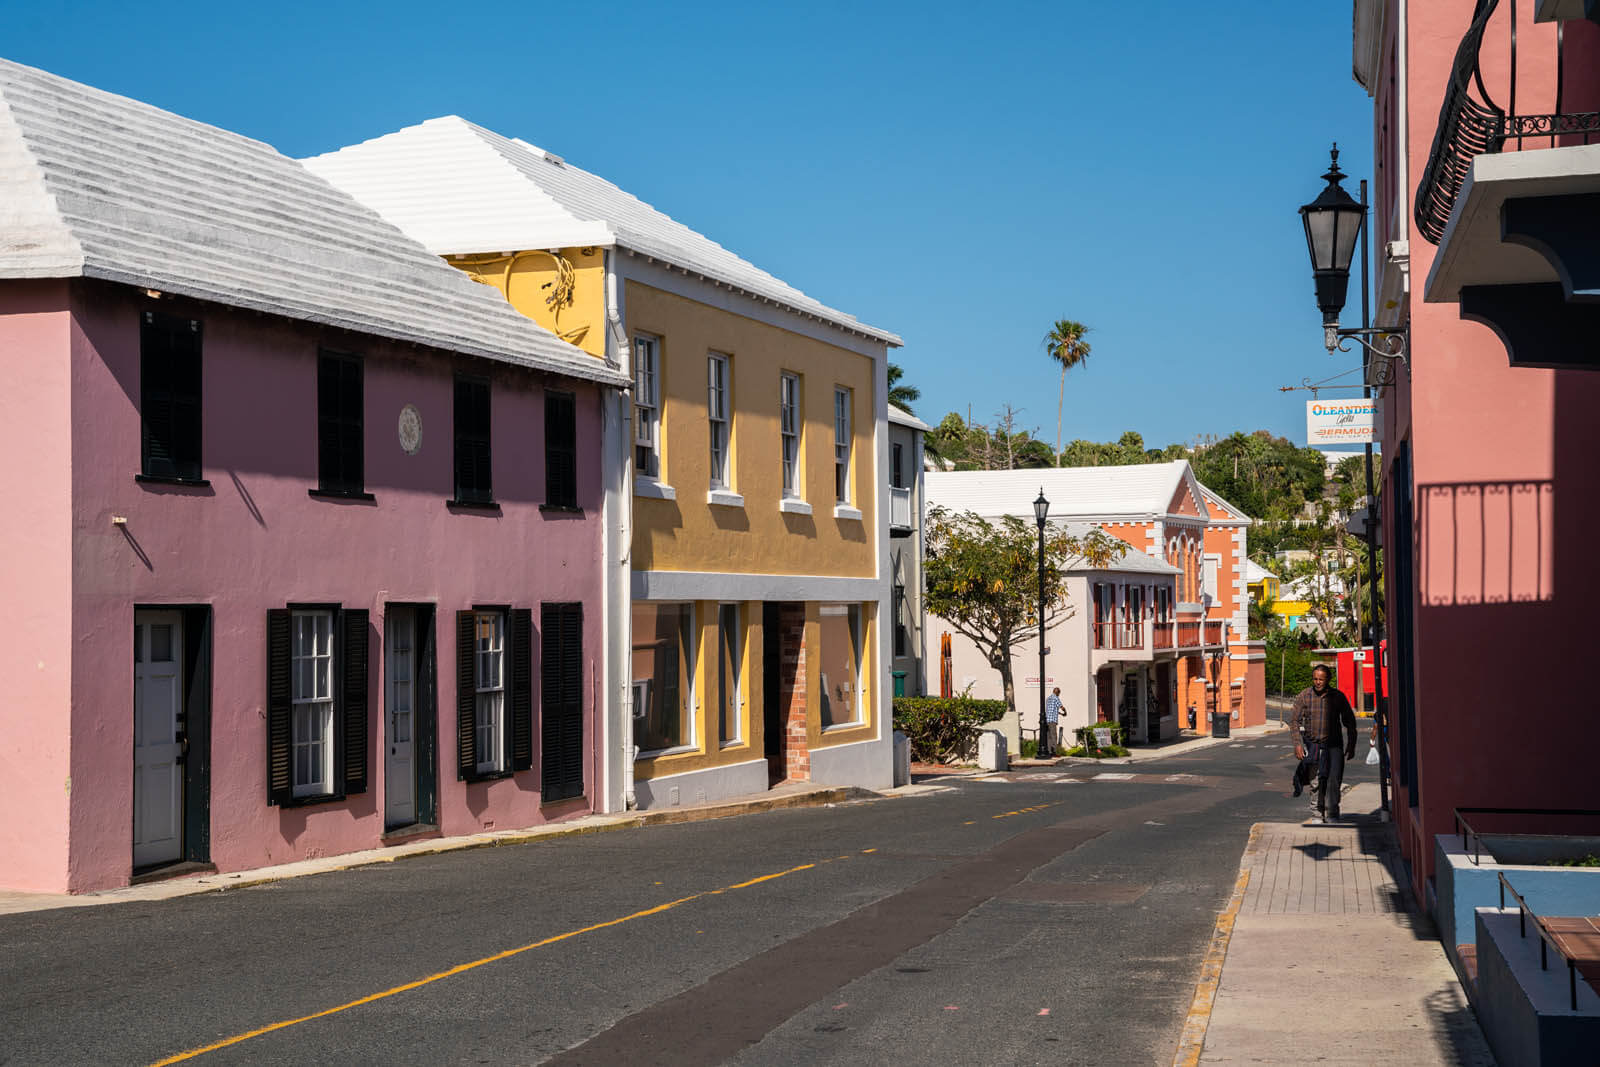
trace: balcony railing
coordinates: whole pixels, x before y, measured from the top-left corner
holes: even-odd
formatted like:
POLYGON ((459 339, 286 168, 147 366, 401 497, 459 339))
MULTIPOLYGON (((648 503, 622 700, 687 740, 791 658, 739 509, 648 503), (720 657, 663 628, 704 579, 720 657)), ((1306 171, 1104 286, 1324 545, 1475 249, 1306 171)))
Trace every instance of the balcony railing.
MULTIPOLYGON (((1564 79, 1562 37, 1557 38, 1555 83, 1558 87, 1554 114, 1516 114, 1516 33, 1510 33, 1510 50, 1508 107, 1496 105, 1484 84, 1480 62, 1484 34, 1500 0, 1477 0, 1472 21, 1455 55, 1432 148, 1416 193, 1414 212, 1418 228, 1431 243, 1439 244, 1475 155, 1501 152, 1508 141, 1517 141, 1519 149, 1525 139, 1548 137, 1553 148, 1559 138, 1581 135, 1584 145, 1600 131, 1600 112, 1561 113, 1560 87, 1564 79)), ((1517 5, 1512 1, 1511 17, 1514 24, 1517 5)))
POLYGON ((1165 622, 1153 622, 1152 639, 1152 646, 1154 650, 1172 649, 1174 645, 1174 625, 1171 621, 1165 622))
POLYGON ((914 525, 912 521, 911 488, 891 487, 890 496, 890 523, 892 527, 903 529, 912 529, 914 525))
POLYGON ((1177 626, 1177 643, 1179 648, 1190 648, 1199 647, 1201 640, 1201 623, 1197 621, 1178 621, 1177 626))
POLYGON ((1094 623, 1095 649, 1136 650, 1144 648, 1143 625, 1137 622, 1112 621, 1094 623))
POLYGON ((1204 623, 1205 629, 1205 645, 1210 646, 1223 645, 1225 624, 1221 621, 1208 621, 1204 623))

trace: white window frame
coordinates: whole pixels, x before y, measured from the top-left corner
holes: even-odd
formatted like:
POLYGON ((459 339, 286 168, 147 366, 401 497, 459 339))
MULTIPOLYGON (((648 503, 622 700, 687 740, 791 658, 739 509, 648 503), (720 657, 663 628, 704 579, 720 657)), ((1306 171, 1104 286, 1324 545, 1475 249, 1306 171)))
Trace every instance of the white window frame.
POLYGON ((506 657, 507 612, 498 610, 474 611, 474 682, 475 694, 474 721, 477 774, 502 773, 507 767, 505 751, 506 657))
MULTIPOLYGON (((819 606, 819 610, 828 612, 836 608, 843 608, 852 659, 853 687, 853 713, 850 719, 826 724, 823 728, 824 732, 860 727, 866 720, 866 710, 863 699, 865 684, 863 676, 864 638, 864 613, 859 603, 847 602, 843 603, 826 603, 819 606)), ((822 680, 826 690, 826 679, 824 674, 822 680)))
POLYGON ((784 499, 802 499, 804 495, 800 478, 801 409, 800 380, 799 375, 784 371, 780 376, 780 429, 783 488, 782 494, 784 499))
POLYGON ((334 713, 335 671, 334 646, 335 612, 330 609, 296 609, 292 613, 291 656, 291 768, 293 797, 329 796, 334 790, 334 713))
POLYGON ((711 352, 708 356, 707 403, 710 473, 710 490, 731 490, 731 405, 729 396, 730 382, 730 359, 725 355, 711 352))
POLYGON ((1201 559, 1200 572, 1200 588, 1199 593, 1202 598, 1209 597, 1212 603, 1220 601, 1220 582, 1221 556, 1217 554, 1206 554, 1201 559))
POLYGON ((852 503, 851 494, 851 469, 853 458, 853 444, 851 418, 852 391, 845 387, 836 386, 834 390, 834 435, 836 503, 847 506, 852 503))
POLYGON ((742 606, 736 602, 723 602, 718 605, 717 662, 718 676, 715 690, 722 695, 726 667, 731 667, 733 690, 731 695, 724 694, 732 703, 732 731, 727 733, 723 707, 718 708, 718 731, 721 747, 731 747, 743 744, 743 674, 744 636, 742 627, 743 613, 742 606), (730 608, 732 617, 731 643, 724 635, 724 621, 730 608), (726 665, 721 661, 724 654, 731 656, 731 663, 726 665))
POLYGON ((636 334, 633 341, 634 377, 634 452, 636 477, 658 482, 661 478, 659 438, 660 424, 660 391, 659 338, 650 335, 636 334), (647 462, 640 462, 641 454, 647 462))
POLYGON ((697 604, 692 601, 649 601, 653 603, 668 604, 687 607, 685 622, 684 676, 680 677, 680 685, 684 693, 685 706, 688 710, 687 723, 687 737, 680 739, 677 745, 659 749, 637 749, 635 760, 653 759, 657 757, 699 751, 699 707, 697 703, 698 684, 699 612, 697 604))

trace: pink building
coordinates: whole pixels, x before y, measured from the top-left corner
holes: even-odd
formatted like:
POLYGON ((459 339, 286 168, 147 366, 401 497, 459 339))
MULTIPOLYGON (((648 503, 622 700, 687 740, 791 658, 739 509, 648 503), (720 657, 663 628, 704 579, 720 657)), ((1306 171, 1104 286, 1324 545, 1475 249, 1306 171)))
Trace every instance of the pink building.
POLYGON ((1355 5, 1354 73, 1375 99, 1372 236, 1379 326, 1410 327, 1408 359, 1378 362, 1394 383, 1383 388, 1383 508, 1395 817, 1419 901, 1428 896, 1438 835, 1451 835, 1458 807, 1594 808, 1593 699, 1579 666, 1600 578, 1600 559, 1592 544, 1600 491, 1600 375, 1596 220, 1600 218, 1600 143, 1600 103, 1600 26, 1585 18, 1583 1, 1358 0, 1355 5))
POLYGON ((605 364, 564 343, 269 146, 19 65, 0 61, 0 364, 0 447, 6 454, 0 527, 1 670, 10 680, 0 721, 0 887, 76 893, 183 870, 233 870, 375 847, 402 837, 527 826, 592 810, 603 734, 595 693, 605 644, 600 599, 604 482, 599 444, 601 400, 626 380, 605 364))

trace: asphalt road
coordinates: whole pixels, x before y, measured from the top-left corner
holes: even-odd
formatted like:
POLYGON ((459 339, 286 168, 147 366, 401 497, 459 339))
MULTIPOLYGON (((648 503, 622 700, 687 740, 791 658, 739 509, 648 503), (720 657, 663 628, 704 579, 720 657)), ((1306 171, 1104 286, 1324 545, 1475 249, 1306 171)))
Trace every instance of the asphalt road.
MULTIPOLYGON (((1281 734, 1137 766, 1065 768, 989 781, 962 779, 925 795, 598 834, 428 857, 176 900, 0 917, 0 1064, 151 1063, 227 1041, 190 1062, 679 1064, 1170 1063, 1216 915, 1231 891, 1252 822, 1298 818, 1303 802, 1287 799, 1290 753, 1281 734)), ((1347 781, 1371 776, 1357 763, 1347 781)))

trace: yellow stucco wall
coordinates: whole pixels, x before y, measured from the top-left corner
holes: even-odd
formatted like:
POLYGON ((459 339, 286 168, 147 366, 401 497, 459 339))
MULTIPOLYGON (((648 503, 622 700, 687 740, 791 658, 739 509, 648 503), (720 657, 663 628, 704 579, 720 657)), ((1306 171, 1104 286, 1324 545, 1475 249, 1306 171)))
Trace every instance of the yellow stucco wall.
POLYGON ((535 250, 447 257, 447 261, 481 282, 497 288, 517 310, 564 339, 597 357, 605 357, 605 293, 604 250, 587 247, 562 249, 558 252, 566 267, 557 264, 554 253, 535 250), (551 297, 561 285, 564 272, 571 292, 552 304, 551 297))
MULTIPOLYGON (((765 757, 764 709, 766 683, 761 661, 764 632, 761 600, 740 603, 745 638, 741 656, 740 741, 725 746, 721 743, 715 701, 719 602, 695 601, 694 628, 697 638, 693 693, 694 744, 692 750, 639 759, 635 764, 635 774, 641 780, 747 762, 765 757)), ((807 743, 810 750, 874 739, 876 735, 878 660, 876 603, 861 603, 862 633, 861 661, 858 681, 862 722, 824 730, 821 723, 821 657, 814 652, 821 647, 819 604, 806 603, 805 643, 806 647, 807 743)))
POLYGON ((662 408, 660 436, 661 480, 675 488, 675 501, 635 497, 632 560, 634 569, 873 577, 876 547, 873 360, 868 357, 631 281, 625 293, 629 334, 645 333, 658 338, 662 408), (732 402, 731 489, 745 497, 743 509, 707 504, 710 470, 706 359, 713 352, 729 357, 732 402), (780 374, 785 371, 800 375, 802 399, 801 468, 805 499, 814 508, 811 516, 781 512, 780 374), (863 513, 860 520, 834 518, 833 396, 836 384, 852 392, 852 504, 863 513))

